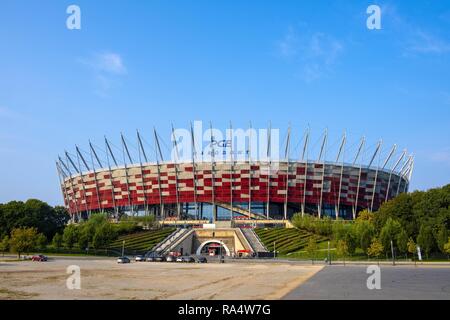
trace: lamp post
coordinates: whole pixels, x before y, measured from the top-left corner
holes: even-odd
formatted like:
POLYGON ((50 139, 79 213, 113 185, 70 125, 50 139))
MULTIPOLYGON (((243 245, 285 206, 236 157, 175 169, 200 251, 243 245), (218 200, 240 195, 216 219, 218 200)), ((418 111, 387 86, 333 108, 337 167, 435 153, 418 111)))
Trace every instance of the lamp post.
POLYGON ((391 240, 390 242, 391 246, 392 262, 393 266, 395 266, 395 259, 394 254, 393 241, 391 240))
POLYGON ((122 258, 124 255, 124 250, 125 240, 123 240, 122 249, 122 258))
POLYGON ((330 241, 328 241, 328 245, 327 260, 329 265, 331 265, 331 261, 330 250, 330 241))

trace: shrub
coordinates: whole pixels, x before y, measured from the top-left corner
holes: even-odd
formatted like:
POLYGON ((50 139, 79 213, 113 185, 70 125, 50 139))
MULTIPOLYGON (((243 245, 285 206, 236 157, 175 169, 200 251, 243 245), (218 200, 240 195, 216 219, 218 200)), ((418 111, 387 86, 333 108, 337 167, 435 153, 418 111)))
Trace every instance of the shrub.
POLYGON ((18 254, 20 260, 21 253, 25 252, 27 253, 33 250, 35 246, 37 235, 37 228, 17 228, 12 230, 11 234, 11 238, 9 242, 10 247, 12 251, 18 254))

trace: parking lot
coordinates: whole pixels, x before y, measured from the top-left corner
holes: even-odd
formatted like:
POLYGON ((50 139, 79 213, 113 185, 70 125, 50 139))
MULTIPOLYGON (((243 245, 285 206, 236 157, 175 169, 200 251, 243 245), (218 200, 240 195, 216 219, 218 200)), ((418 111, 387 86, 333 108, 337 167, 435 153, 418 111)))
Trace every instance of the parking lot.
POLYGON ((380 289, 369 290, 367 286, 367 280, 369 276, 367 273, 367 266, 361 266, 352 265, 348 266, 326 266, 307 281, 284 297, 284 299, 291 300, 450 300, 450 266, 444 266, 428 265, 422 266, 389 266, 385 265, 380 267, 380 289))
POLYGON ((70 257, 50 258, 48 262, 34 262, 30 261, 10 262, 0 262, 0 299, 279 299, 304 282, 320 270, 323 266, 302 265, 284 262, 218 263, 135 262, 124 264, 118 264, 114 258, 105 258, 99 259, 70 257), (67 278, 71 275, 66 273, 67 269, 71 265, 80 266, 81 276, 81 289, 69 290, 66 285, 67 278))

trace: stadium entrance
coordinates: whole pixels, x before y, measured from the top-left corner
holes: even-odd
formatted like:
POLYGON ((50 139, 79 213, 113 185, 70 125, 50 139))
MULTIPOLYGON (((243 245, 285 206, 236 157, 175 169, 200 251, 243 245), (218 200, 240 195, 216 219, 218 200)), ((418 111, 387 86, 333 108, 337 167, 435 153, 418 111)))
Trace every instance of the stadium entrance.
POLYGON ((212 256, 220 256, 225 255, 230 256, 230 251, 229 249, 222 241, 218 240, 209 240, 202 243, 197 250, 197 254, 212 256))

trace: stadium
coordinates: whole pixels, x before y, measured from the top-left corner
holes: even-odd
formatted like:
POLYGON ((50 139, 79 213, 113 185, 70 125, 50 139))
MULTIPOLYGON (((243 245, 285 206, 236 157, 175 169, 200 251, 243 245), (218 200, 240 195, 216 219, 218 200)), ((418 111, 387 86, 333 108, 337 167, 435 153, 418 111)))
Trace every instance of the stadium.
POLYGON ((327 130, 321 135, 319 156, 315 159, 308 159, 309 129, 303 134, 299 159, 291 159, 289 150, 291 142, 290 127, 283 148, 284 157, 273 157, 273 129, 268 130, 265 157, 252 156, 252 130, 246 131, 240 153, 231 131, 230 139, 218 140, 210 129, 211 138, 205 149, 197 140, 192 123, 188 135, 190 157, 179 157, 180 139, 177 135, 177 131, 172 128, 172 156, 170 161, 165 160, 161 151, 161 138, 154 129, 153 136, 154 162, 148 159, 143 137, 137 132, 135 147, 139 157, 131 155, 129 142, 121 134, 121 154, 114 153, 111 142, 105 137, 105 147, 100 150, 89 141, 89 152, 84 151, 76 146, 74 155, 67 152, 56 161, 64 202, 74 221, 88 218, 92 212, 106 212, 114 219, 123 214, 140 215, 153 214, 159 221, 168 223, 185 222, 221 223, 219 221, 266 223, 289 220, 295 213, 307 214, 336 219, 355 219, 360 211, 366 209, 374 212, 383 203, 403 192, 407 192, 413 168, 413 157, 407 155, 405 150, 395 159, 397 145, 389 149, 386 157, 381 159, 381 140, 377 143, 367 162, 362 161, 362 155, 366 141, 362 137, 355 149, 355 153, 344 160, 344 153, 347 140, 346 134, 340 139, 334 161, 325 160, 328 137, 327 130))

